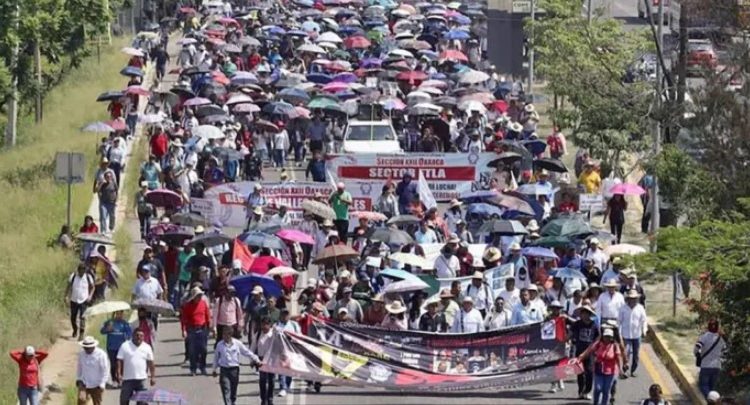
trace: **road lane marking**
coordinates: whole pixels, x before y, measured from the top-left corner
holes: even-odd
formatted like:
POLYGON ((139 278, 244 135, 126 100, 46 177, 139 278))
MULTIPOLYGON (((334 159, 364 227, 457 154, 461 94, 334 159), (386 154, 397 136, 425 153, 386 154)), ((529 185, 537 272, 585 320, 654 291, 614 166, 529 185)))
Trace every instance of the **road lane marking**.
POLYGON ((640 360, 647 372, 655 383, 659 385, 662 389, 663 395, 668 398, 672 398, 673 394, 669 386, 665 382, 655 365, 652 361, 649 353, 645 348, 641 348, 639 355, 640 360))

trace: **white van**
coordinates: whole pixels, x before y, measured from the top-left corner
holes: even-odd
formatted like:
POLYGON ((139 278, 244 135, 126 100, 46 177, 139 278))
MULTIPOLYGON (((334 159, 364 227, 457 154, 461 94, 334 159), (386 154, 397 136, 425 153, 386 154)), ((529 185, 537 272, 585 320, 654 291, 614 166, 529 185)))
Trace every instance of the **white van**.
POLYGON ((403 153, 399 143, 397 135, 389 120, 364 121, 356 120, 350 120, 344 132, 342 149, 343 153, 403 153))

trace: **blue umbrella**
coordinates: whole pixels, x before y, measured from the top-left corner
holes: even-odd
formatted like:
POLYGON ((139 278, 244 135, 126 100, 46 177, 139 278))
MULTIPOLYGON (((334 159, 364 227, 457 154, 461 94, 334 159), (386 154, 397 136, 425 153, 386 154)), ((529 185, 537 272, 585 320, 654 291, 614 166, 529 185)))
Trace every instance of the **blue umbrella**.
POLYGON ((285 248, 285 243, 281 239, 274 235, 268 234, 264 232, 255 231, 251 231, 243 234, 238 237, 241 241, 249 246, 273 249, 279 250, 285 248))
POLYGON ((480 190, 472 192, 464 193, 460 193, 459 199, 464 201, 469 200, 475 200, 480 201, 484 199, 488 199, 498 197, 499 193, 495 191, 491 190, 480 190))
POLYGON ((290 87, 283 90, 278 93, 278 97, 283 100, 294 102, 301 102, 306 103, 310 100, 310 96, 302 89, 290 87))
POLYGON ((467 25, 471 24, 471 20, 469 17, 459 14, 457 14, 450 17, 451 20, 461 25, 467 25))
POLYGON ((364 35, 364 30, 361 28, 356 26, 346 25, 348 26, 343 26, 339 28, 338 33, 345 36, 351 36, 355 34, 360 34, 364 35))
POLYGON ((311 21, 306 21, 301 25, 301 29, 308 32, 315 31, 319 32, 320 30, 320 26, 317 22, 311 21))
POLYGON ((274 35, 285 35, 286 31, 282 28, 277 26, 270 26, 263 29, 268 33, 274 35))
POLYGON ((385 277, 393 279, 404 280, 420 280, 418 276, 407 271, 398 269, 388 268, 380 271, 379 275, 385 277))
POLYGON ((338 18, 345 18, 355 16, 358 14, 353 10, 349 9, 341 9, 336 13, 335 17, 338 18))
POLYGON ((268 114, 287 115, 294 115, 295 111, 294 106, 288 103, 284 102, 273 102, 265 105, 262 110, 263 112, 268 114))
POLYGON ((526 141, 522 141, 522 145, 528 149, 532 154, 537 155, 544 153, 545 149, 546 149, 547 145, 544 141, 538 140, 530 140, 526 141))
POLYGON ((334 82, 349 83, 353 83, 358 81, 358 77, 354 74, 350 72, 343 72, 334 76, 332 80, 334 82))
POLYGON ((303 7, 313 7, 314 3, 312 0, 293 0, 293 3, 303 7))
POLYGON ((287 36, 294 36, 301 37, 303 38, 308 36, 307 32, 300 30, 291 30, 286 33, 287 36))
POLYGON ((488 216, 495 215, 502 216, 505 210, 497 206, 486 203, 473 203, 468 206, 467 210, 467 214, 475 214, 483 216, 488 216))
POLYGON ((367 69, 370 68, 376 68, 381 66, 382 64, 382 59, 376 58, 364 58, 366 59, 362 59, 359 63, 359 67, 367 69))
POLYGON ((561 268, 557 268, 553 269, 550 273, 553 277, 557 278, 566 279, 576 279, 587 280, 586 276, 579 270, 575 268, 571 267, 563 267, 561 268))
POLYGON ((470 34, 468 32, 461 30, 452 30, 447 32, 443 35, 444 39, 451 40, 465 40, 470 38, 470 34))
POLYGON ((282 289, 278 282, 277 282, 271 278, 252 274, 233 277, 232 279, 228 282, 236 288, 236 295, 242 302, 248 296, 254 287, 258 285, 262 287, 266 297, 271 296, 278 297, 282 295, 282 289))
POLYGON ((526 256, 538 257, 545 258, 554 259, 558 259, 558 257, 553 250, 543 247, 532 246, 528 247, 524 247, 522 250, 522 254, 526 256))
POLYGON ((144 73, 141 69, 131 66, 127 66, 120 71, 120 74, 126 76, 136 76, 141 77, 145 74, 144 73))
POLYGON ((332 81, 332 77, 328 75, 321 73, 313 73, 306 76, 307 80, 310 82, 318 84, 327 84, 331 82, 332 81))

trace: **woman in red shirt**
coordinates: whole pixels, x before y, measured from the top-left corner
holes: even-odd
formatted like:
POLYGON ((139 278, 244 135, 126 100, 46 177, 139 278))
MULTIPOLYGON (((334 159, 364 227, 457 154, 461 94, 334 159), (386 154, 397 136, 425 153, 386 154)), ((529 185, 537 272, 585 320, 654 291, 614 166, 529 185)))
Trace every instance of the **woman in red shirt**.
POLYGON ((48 356, 47 352, 41 350, 37 351, 31 346, 27 346, 24 351, 18 350, 10 351, 10 357, 19 365, 19 375, 17 395, 20 405, 38 405, 40 402, 39 394, 42 389, 42 385, 40 377, 40 363, 48 356))
POLYGON ((84 219, 84 223, 79 229, 79 233, 98 233, 99 231, 98 227, 94 221, 92 216, 88 215, 86 215, 84 219))
POLYGON ((576 358, 576 362, 581 362, 593 353, 594 357, 594 392, 593 405, 602 405, 609 404, 610 395, 613 384, 619 373, 620 364, 622 364, 622 369, 626 372, 628 368, 628 363, 620 346, 615 340, 614 330, 611 328, 604 328, 601 338, 592 344, 586 351, 576 358))

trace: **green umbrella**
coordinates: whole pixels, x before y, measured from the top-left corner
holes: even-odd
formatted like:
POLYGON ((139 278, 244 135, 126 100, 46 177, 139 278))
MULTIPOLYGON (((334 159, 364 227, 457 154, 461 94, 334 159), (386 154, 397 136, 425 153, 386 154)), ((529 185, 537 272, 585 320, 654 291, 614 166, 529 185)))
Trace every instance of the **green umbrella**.
POLYGON ((344 50, 338 50, 333 53, 333 57, 337 59, 347 60, 347 62, 350 58, 350 54, 346 51, 344 50))
POLYGON ((371 41, 376 42, 381 42, 383 38, 383 34, 381 31, 375 30, 371 30, 367 32, 367 36, 371 41))
POLYGON ((425 274, 421 274, 417 276, 429 286, 429 288, 425 289, 428 295, 428 296, 432 296, 436 294, 440 291, 440 283, 433 275, 425 274))
POLYGON ((546 236, 538 239, 533 242, 533 245, 538 246, 553 248, 558 247, 567 247, 572 241, 571 237, 563 236, 546 236))
POLYGON ((543 236, 567 236, 572 237, 576 236, 580 237, 594 233, 593 232, 590 226, 582 217, 577 215, 578 216, 565 216, 554 219, 547 223, 541 230, 540 234, 543 236))
POLYGON ((316 97, 309 102, 307 106, 308 109, 322 109, 337 108, 339 107, 339 103, 327 97, 316 97))

